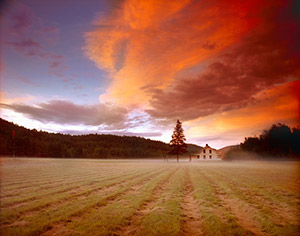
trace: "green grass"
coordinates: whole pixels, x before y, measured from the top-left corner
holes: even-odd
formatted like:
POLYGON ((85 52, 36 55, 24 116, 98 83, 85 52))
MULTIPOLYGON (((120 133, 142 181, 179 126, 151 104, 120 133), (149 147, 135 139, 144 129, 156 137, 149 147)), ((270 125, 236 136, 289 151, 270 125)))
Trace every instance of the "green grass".
POLYGON ((223 172, 216 172, 207 168, 204 173, 214 179, 215 183, 222 189, 232 198, 238 200, 241 204, 241 206, 247 206, 253 208, 256 213, 256 223, 261 225, 263 230, 271 235, 298 235, 297 229, 300 217, 299 210, 299 198, 297 198, 296 194, 291 191, 284 191, 279 186, 284 184, 277 180, 278 175, 269 177, 267 172, 264 174, 264 178, 257 178, 257 176, 246 175, 241 177, 242 170, 236 170, 234 174, 232 174, 229 180, 227 176, 233 173, 223 169, 223 172), (273 184, 269 179, 273 179, 273 184))
MULTIPOLYGON (((65 220, 69 217, 77 214, 77 215, 89 209, 89 208, 106 204, 107 200, 115 197, 129 189, 137 183, 146 178, 150 175, 156 174, 159 170, 152 170, 150 173, 146 172, 139 176, 135 174, 136 175, 131 176, 132 180, 129 180, 128 176, 123 177, 127 180, 126 185, 121 185, 117 186, 111 191, 99 195, 95 194, 90 195, 86 196, 91 190, 88 189, 80 193, 83 197, 82 199, 74 198, 68 199, 66 195, 60 196, 53 195, 55 196, 40 200, 42 201, 37 204, 39 205, 33 204, 29 206, 31 210, 36 210, 35 214, 31 216, 22 215, 22 208, 18 211, 11 211, 7 213, 4 210, 3 215, 3 219, 15 220, 15 216, 20 222, 26 221, 30 222, 31 227, 25 228, 27 227, 19 226, 13 228, 20 235, 31 235, 40 233, 51 227, 52 224, 59 221, 65 220), (63 200, 63 204, 58 209, 53 203, 57 203, 59 200, 63 200), (49 210, 48 203, 52 203, 51 208, 49 210)), ((101 187, 111 185, 105 182, 104 181, 101 187)), ((117 180, 121 183, 124 180, 122 176, 117 180)), ((7 231, 8 235, 10 235, 10 231, 7 231)), ((7 224, 7 221, 2 221, 7 224)), ((112 183, 115 184, 116 180, 112 183)))
POLYGON ((68 228, 92 235, 107 235, 111 234, 119 228, 127 224, 130 219, 139 207, 145 202, 150 200, 153 189, 163 181, 174 169, 170 169, 162 172, 158 174, 146 182, 141 184, 137 189, 133 189, 127 193, 116 200, 108 204, 101 208, 91 209, 87 214, 85 213, 82 218, 78 218, 69 225, 67 226, 68 228))
POLYGON ((32 159, 6 159, 1 159, 0 230, 0 235, 53 235, 188 235, 182 230, 192 226, 184 225, 190 214, 182 207, 185 190, 185 184, 189 183, 191 187, 191 193, 194 199, 192 206, 197 213, 201 215, 200 231, 207 235, 300 235, 300 225, 299 162, 207 162, 175 162, 127 160, 114 160, 32 159))
POLYGON ((238 223, 236 218, 234 214, 227 209, 222 202, 219 196, 218 190, 214 182, 205 175, 203 169, 196 168, 192 168, 191 179, 195 190, 195 198, 199 200, 199 205, 198 207, 203 217, 203 225, 204 231, 206 235, 254 235, 246 229, 245 229, 238 223))
POLYGON ((180 231, 181 213, 182 213, 180 205, 182 200, 183 182, 184 181, 183 168, 182 168, 177 171, 176 175, 173 175, 162 191, 161 190, 160 196, 152 207, 153 210, 144 216, 141 220, 141 222, 135 222, 140 226, 136 234, 139 235, 175 235, 179 235, 180 231))

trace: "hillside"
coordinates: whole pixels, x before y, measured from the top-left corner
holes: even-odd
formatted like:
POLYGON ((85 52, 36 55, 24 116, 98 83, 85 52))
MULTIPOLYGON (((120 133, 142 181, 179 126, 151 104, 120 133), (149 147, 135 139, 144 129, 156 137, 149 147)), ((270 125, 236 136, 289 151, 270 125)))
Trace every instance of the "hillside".
MULTIPOLYGON (((164 157, 170 150, 169 145, 163 142, 132 136, 121 136, 105 134, 73 135, 67 135, 56 133, 51 133, 28 129, 14 124, 0 118, 0 155, 4 156, 12 156, 13 150, 13 145, 12 132, 15 131, 15 148, 16 156, 40 157, 75 158, 155 158, 164 157)), ((201 147, 192 144, 188 144, 188 154, 193 154, 198 152, 201 147)))
POLYGON ((226 146, 218 150, 218 152, 224 156, 227 152, 233 149, 237 149, 241 146, 239 145, 229 145, 231 146, 226 146))

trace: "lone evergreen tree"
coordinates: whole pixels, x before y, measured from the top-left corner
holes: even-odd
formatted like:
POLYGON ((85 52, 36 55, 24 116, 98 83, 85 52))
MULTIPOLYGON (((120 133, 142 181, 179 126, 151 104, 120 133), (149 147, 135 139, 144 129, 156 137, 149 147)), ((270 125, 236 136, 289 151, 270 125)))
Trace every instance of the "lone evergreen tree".
POLYGON ((172 139, 170 142, 170 145, 172 149, 170 153, 170 154, 178 156, 177 157, 177 163, 179 160, 179 155, 183 154, 183 153, 187 152, 186 148, 188 147, 184 141, 186 141, 183 131, 182 124, 179 120, 177 120, 176 125, 173 132, 172 139))

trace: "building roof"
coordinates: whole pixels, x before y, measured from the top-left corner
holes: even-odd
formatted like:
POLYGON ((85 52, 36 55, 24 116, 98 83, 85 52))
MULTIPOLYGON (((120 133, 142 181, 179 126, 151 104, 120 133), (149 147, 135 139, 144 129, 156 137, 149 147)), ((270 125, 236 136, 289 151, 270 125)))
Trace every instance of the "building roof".
POLYGON ((204 148, 203 146, 201 150, 206 149, 210 149, 215 151, 219 151, 218 150, 211 147, 207 144, 206 145, 204 148))

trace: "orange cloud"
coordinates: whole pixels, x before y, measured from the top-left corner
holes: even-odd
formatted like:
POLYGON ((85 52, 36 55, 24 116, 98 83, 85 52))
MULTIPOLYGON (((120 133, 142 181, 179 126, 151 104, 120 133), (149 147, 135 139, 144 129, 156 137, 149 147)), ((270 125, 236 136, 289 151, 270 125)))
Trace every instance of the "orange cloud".
POLYGON ((112 81, 105 94, 100 95, 100 100, 119 103, 126 106, 138 105, 158 124, 170 124, 170 120, 181 119, 187 127, 187 138, 203 137, 212 140, 218 135, 221 141, 227 138, 231 143, 243 141, 244 136, 258 134, 273 123, 282 122, 294 126, 300 114, 296 112, 299 108, 299 85, 290 81, 299 79, 300 57, 300 45, 295 39, 300 37, 300 25, 293 1, 273 0, 229 1, 213 0, 193 1, 189 0, 153 1, 125 0, 119 7, 106 16, 102 16, 95 21, 95 29, 86 34, 86 54, 101 69, 108 71, 112 81))
POLYGON ((253 130, 256 126, 258 129, 265 128, 270 124, 281 122, 291 126, 295 126, 299 124, 298 121, 297 109, 298 105, 298 101, 292 93, 292 89, 299 81, 285 84, 265 91, 257 95, 257 101, 253 104, 247 107, 241 109, 226 113, 219 122, 218 126, 222 127, 223 126, 227 128, 231 127, 231 129, 247 129, 247 127, 253 130))
POLYGON ((213 115, 185 123, 189 128, 186 132, 187 137, 192 141, 204 144, 206 140, 219 147, 226 146, 226 145, 238 143, 244 140, 244 137, 249 136, 259 135, 264 129, 268 129, 272 124, 279 123, 283 123, 288 125, 291 127, 299 126, 299 117, 297 113, 297 109, 299 105, 299 100, 293 93, 293 89, 299 85, 300 81, 295 81, 263 91, 256 96, 257 100, 252 104, 246 107, 213 115), (199 140, 203 140, 203 143, 199 142, 199 140))
POLYGON ((298 121, 300 126, 300 80, 298 80, 298 81, 294 83, 291 90, 292 90, 292 94, 293 94, 298 104, 297 111, 298 111, 297 116, 298 114, 298 121))
POLYGON ((236 42, 257 23, 254 12, 258 9, 260 1, 192 1, 188 0, 150 1, 126 0, 121 7, 105 17, 100 17, 95 23, 96 29, 86 34, 86 52, 90 59, 94 61, 100 69, 107 70, 112 78, 112 82, 105 95, 101 95, 101 99, 126 104, 147 104, 151 96, 146 91, 150 88, 164 88, 173 81, 178 73, 194 66, 209 59, 225 48, 236 42))

